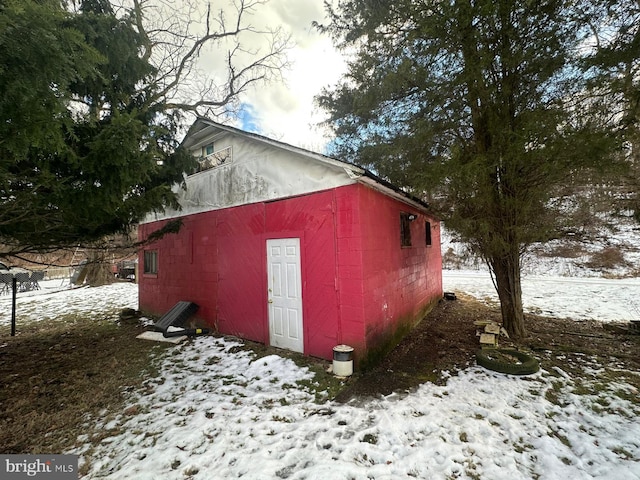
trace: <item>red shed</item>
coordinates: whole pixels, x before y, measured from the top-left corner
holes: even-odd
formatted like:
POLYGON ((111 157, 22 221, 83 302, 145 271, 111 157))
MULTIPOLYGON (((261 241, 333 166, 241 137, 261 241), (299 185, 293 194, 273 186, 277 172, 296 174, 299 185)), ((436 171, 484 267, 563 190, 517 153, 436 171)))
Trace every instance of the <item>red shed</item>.
POLYGON ((352 345, 357 366, 363 367, 388 350, 442 297, 442 283, 439 221, 430 213, 427 205, 358 166, 201 118, 193 124, 183 144, 200 159, 201 171, 186 178, 187 189, 178 189, 182 210, 154 214, 139 226, 141 241, 170 221, 179 218, 183 223, 178 233, 166 235, 139 253, 139 309, 157 315, 164 313, 178 301, 191 301, 199 304, 198 318, 219 332, 331 360, 336 344, 352 345))

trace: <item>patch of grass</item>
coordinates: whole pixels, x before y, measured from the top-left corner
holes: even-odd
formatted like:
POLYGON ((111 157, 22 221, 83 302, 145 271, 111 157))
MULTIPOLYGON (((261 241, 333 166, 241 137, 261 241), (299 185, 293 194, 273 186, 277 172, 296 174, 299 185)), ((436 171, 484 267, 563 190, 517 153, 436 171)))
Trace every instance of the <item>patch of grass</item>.
POLYGON ((183 473, 186 477, 191 477, 196 475, 199 473, 199 469, 195 467, 190 467, 186 469, 185 470, 183 473))
MULTIPOLYGON (((640 397, 636 393, 640 383, 640 376, 631 371, 625 370, 616 370, 609 368, 604 368, 588 376, 574 378, 570 393, 581 396, 590 397, 589 408, 596 413, 601 414, 606 413, 631 418, 640 413, 640 397), (628 410, 611 407, 611 397, 616 397, 629 403, 628 410), (620 383, 626 383, 630 386, 621 388, 620 383)), ((576 366, 579 368, 582 363, 578 362, 576 366)))
POLYGON ((560 258, 578 258, 582 256, 586 255, 587 251, 583 246, 575 244, 561 244, 547 250, 542 249, 538 249, 537 251, 539 255, 547 257, 560 258))
POLYGON ((588 395, 593 394, 593 388, 590 386, 584 383, 581 379, 577 379, 574 383, 573 390, 572 388, 572 393, 576 395, 588 395))
POLYGON ((612 452, 619 456, 620 457, 626 460, 629 460, 634 458, 633 454, 621 447, 617 447, 612 449, 612 452))
POLYGON ((628 263, 624 257, 624 253, 620 247, 614 246, 609 246, 591 255, 590 260, 585 265, 586 267, 597 270, 609 270, 628 265, 628 263))
POLYGON ((365 434, 361 441, 367 443, 371 443, 369 444, 376 445, 378 442, 378 436, 374 434, 366 433, 368 434, 365 434))
POLYGON ((557 431, 552 429, 551 429, 549 433, 549 436, 556 438, 564 445, 570 448, 572 447, 571 443, 568 438, 557 431))
POLYGON ((368 467, 369 466, 375 465, 375 463, 374 459, 370 459, 366 453, 365 453, 360 456, 356 456, 352 459, 358 464, 363 465, 368 467))
POLYGON ((615 396, 621 399, 632 403, 636 403, 636 404, 640 402, 637 392, 633 392, 625 390, 618 389, 613 392, 615 396))
POLYGON ((276 472, 276 476, 279 478, 285 479, 290 477, 295 471, 295 465, 292 465, 285 467, 277 471, 276 472))
POLYGON ((273 421, 281 422, 286 423, 293 423, 294 421, 294 420, 289 418, 278 415, 273 415, 272 418, 273 421))
POLYGON ((112 315, 105 314, 88 316, 66 315, 54 320, 46 320, 19 324, 18 333, 15 337, 2 337, 2 343, 7 345, 0 350, 0 405, 4 414, 0 417, 0 452, 19 454, 61 453, 74 448, 80 435, 96 440, 118 433, 114 431, 95 431, 88 418, 100 418, 106 424, 112 417, 102 418, 103 412, 121 412, 125 407, 126 391, 141 387, 147 378, 158 374, 153 359, 164 352, 168 346, 134 338, 145 329, 137 324, 116 321, 117 311, 112 315))
POLYGON ((301 356, 296 355, 293 359, 299 367, 306 367, 315 376, 310 380, 300 380, 296 382, 298 386, 303 388, 310 393, 314 394, 317 403, 323 403, 336 397, 352 379, 341 379, 332 374, 327 371, 327 363, 308 357, 301 356))
MULTIPOLYGON (((623 382, 627 383, 632 386, 636 389, 640 389, 640 373, 628 370, 620 370, 606 369, 601 375, 603 379, 609 382, 623 382)), ((632 397, 637 401, 635 402, 640 402, 640 397, 636 396, 632 397)))
POLYGON ((555 405, 561 406, 565 406, 565 402, 561 400, 560 395, 562 387, 562 383, 558 381, 551 381, 551 387, 546 390, 544 395, 546 400, 555 405))
POLYGON ((466 460, 465 458, 465 473, 470 479, 475 480, 481 480, 482 478, 481 474, 477 471, 477 466, 473 461, 471 458, 467 458, 466 460))

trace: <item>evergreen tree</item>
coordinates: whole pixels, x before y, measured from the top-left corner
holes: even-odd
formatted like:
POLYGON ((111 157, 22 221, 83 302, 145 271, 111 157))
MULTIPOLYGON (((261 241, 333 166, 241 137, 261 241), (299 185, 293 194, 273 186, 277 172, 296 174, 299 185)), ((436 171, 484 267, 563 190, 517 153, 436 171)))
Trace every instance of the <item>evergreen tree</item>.
POLYGON ((589 17, 591 54, 586 57, 584 64, 591 73, 590 82, 593 90, 606 99, 612 110, 610 117, 613 126, 624 142, 625 148, 621 153, 628 162, 630 167, 627 173, 622 179, 624 196, 618 199, 624 209, 631 209, 636 219, 640 223, 640 3, 636 0, 608 0, 588 5, 583 14, 589 17))
POLYGON ((89 243, 116 232, 125 232, 148 212, 176 202, 170 185, 182 180, 182 171, 190 171, 192 159, 177 147, 175 118, 163 114, 162 104, 144 105, 144 99, 150 93, 142 87, 154 68, 139 57, 140 39, 132 25, 132 17, 117 18, 107 1, 85 1, 78 13, 72 14, 56 1, 6 0, 0 13, 0 21, 7 28, 0 28, 1 107, 0 180, 2 184, 0 211, 0 241, 13 250, 44 250, 89 243))
POLYGON ((587 31, 572 8, 576 2, 553 0, 534 2, 527 0, 422 0, 342 0, 332 14, 331 24, 320 28, 332 35, 339 46, 352 55, 347 76, 334 88, 324 91, 317 102, 329 112, 329 122, 337 136, 334 153, 365 165, 417 195, 425 195, 451 228, 487 262, 494 278, 501 305, 503 324, 514 338, 526 334, 521 294, 521 260, 528 246, 556 235, 558 228, 553 208, 561 187, 588 168, 603 167, 602 160, 614 144, 606 133, 598 102, 585 96, 585 74, 578 68, 576 55, 587 31))
MULTIPOLYGON (((89 246, 112 234, 126 233, 148 213, 169 206, 178 207, 172 185, 183 183, 183 173, 193 172, 196 160, 178 145, 184 112, 206 113, 208 108, 227 109, 252 82, 268 80, 280 70, 287 41, 276 31, 267 53, 256 54, 244 65, 235 60, 235 54, 243 52, 236 37, 249 34, 264 34, 244 25, 244 18, 258 2, 238 3, 235 22, 227 24, 228 13, 220 12, 216 18, 207 10, 201 33, 171 30, 156 19, 148 20, 145 15, 168 13, 145 0, 123 2, 116 11, 111 0, 0 0, 0 242, 3 256, 27 252, 40 252, 81 245, 89 246), (197 84, 193 78, 198 55, 206 45, 224 40, 231 46, 227 56, 229 75, 222 85, 206 79, 207 88, 190 97, 180 86, 197 84)), ((198 24, 200 18, 179 20, 180 12, 173 12, 169 26, 198 24)), ((197 10, 186 8, 194 2, 184 0, 185 15, 197 15, 197 10)))

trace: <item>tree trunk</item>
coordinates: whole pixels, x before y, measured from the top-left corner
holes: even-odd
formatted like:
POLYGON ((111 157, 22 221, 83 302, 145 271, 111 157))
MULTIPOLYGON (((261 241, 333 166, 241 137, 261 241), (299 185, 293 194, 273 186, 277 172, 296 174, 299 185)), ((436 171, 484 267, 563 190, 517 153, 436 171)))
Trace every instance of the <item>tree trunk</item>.
POLYGON ((87 283, 91 286, 100 286, 113 283, 116 280, 111 270, 109 262, 106 261, 106 251, 94 250, 89 253, 89 257, 87 267, 86 283, 87 283))
POLYGON ((515 339, 524 337, 526 333, 522 300, 520 258, 518 254, 506 255, 502 258, 495 259, 489 262, 495 276, 495 285, 500 301, 503 326, 506 330, 510 337, 515 339))

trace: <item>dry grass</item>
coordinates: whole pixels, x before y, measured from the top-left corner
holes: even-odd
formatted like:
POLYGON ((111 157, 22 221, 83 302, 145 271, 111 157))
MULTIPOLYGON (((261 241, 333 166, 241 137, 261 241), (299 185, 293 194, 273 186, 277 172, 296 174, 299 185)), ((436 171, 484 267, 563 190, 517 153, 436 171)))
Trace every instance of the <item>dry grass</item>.
POLYGON ((579 258, 588 254, 586 248, 576 242, 577 243, 564 243, 549 249, 545 249, 544 247, 535 248, 535 254, 544 257, 561 258, 574 259, 579 258))
POLYGON ((585 264, 588 268, 599 271, 606 270, 610 270, 629 265, 625 259, 623 251, 619 247, 609 246, 591 255, 589 261, 585 264))
POLYGON ((163 346, 136 339, 136 335, 142 331, 142 326, 127 324, 108 319, 63 317, 51 322, 37 322, 19 325, 19 335, 10 338, 4 331, 0 343, 0 453, 61 453, 75 446, 79 434, 93 434, 85 424, 88 415, 99 417, 104 411, 121 412, 125 389, 134 388, 144 380, 143 372, 152 370, 154 352, 162 350, 163 346))

